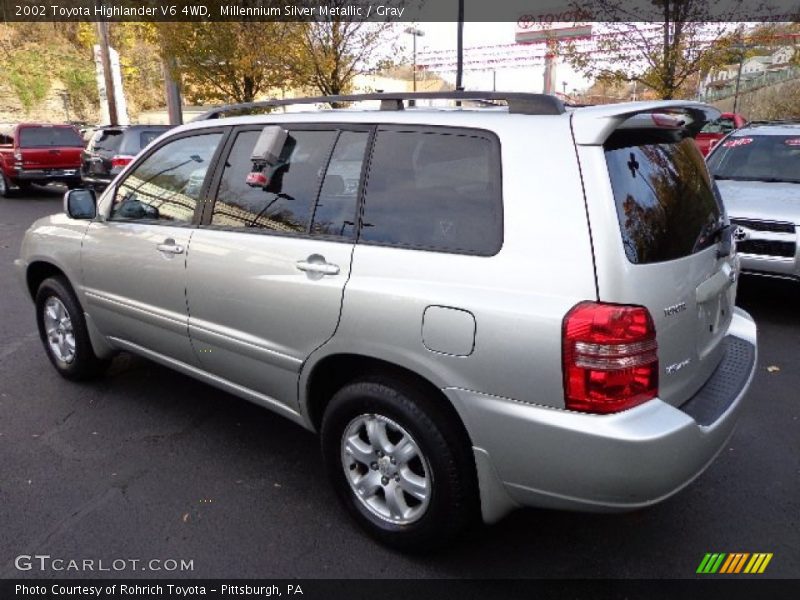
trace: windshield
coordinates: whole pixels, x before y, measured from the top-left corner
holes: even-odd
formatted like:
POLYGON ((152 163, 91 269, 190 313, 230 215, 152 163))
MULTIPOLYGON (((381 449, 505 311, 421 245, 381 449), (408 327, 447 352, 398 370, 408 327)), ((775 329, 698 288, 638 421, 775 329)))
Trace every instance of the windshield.
POLYGON ((84 143, 82 138, 76 130, 70 127, 40 127, 26 127, 21 129, 19 133, 19 144, 21 148, 52 147, 83 147, 84 143))
POLYGON ((715 178, 748 181, 792 182, 800 184, 800 131, 796 136, 777 135, 759 135, 731 137, 724 141, 708 160, 709 169, 715 178))

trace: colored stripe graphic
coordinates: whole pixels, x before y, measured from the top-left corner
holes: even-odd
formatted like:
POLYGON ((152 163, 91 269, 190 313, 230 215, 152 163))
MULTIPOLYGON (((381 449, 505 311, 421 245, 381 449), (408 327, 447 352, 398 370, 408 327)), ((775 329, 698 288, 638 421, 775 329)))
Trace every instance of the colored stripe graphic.
POLYGON ((749 553, 743 553, 740 559, 735 567, 735 569, 733 572, 738 573, 736 574, 740 573, 747 559, 750 555, 749 553))
POLYGON ((696 572, 704 574, 711 574, 716 573, 726 556, 726 553, 715 553, 713 554, 707 553, 701 562, 696 572))
POLYGON ((757 553, 752 555, 752 558, 745 568, 744 573, 757 574, 763 573, 771 560, 773 555, 772 553, 757 553))
POLYGON ((737 574, 741 573, 750 574, 760 574, 765 572, 767 566, 773 557, 773 553, 732 553, 728 554, 724 553, 706 553, 703 558, 696 571, 699 574, 737 574))
POLYGON ((728 557, 723 564, 719 572, 722 573, 729 573, 730 566, 739 558, 739 554, 732 553, 727 555, 728 557))

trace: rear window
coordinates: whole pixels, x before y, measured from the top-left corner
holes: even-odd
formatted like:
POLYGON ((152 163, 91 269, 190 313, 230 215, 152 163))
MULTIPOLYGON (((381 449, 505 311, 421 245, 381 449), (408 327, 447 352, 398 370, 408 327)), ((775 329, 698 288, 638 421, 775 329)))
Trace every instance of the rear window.
POLYGON ((83 147, 84 143, 82 138, 79 133, 75 129, 68 127, 25 127, 20 129, 19 134, 19 147, 24 148, 47 147, 83 147))
POLYGON ((739 135, 727 138, 708 160, 709 168, 714 178, 747 181, 790 182, 800 183, 800 130, 797 135, 739 135))
POLYGON ((701 133, 721 134, 725 134, 729 133, 735 129, 735 121, 731 118, 721 117, 713 121, 708 122, 701 130, 701 133))
POLYGON ((361 241, 420 249, 489 256, 498 252, 502 243, 502 212, 499 143, 487 135, 463 131, 405 131, 381 130, 377 134, 371 161, 366 191, 361 241))
POLYGON ((90 150, 97 153, 115 154, 119 148, 123 138, 123 132, 119 130, 103 130, 96 132, 92 139, 90 150))
POLYGON ((625 140, 615 143, 613 139, 604 148, 626 255, 631 263, 642 264, 673 260, 693 254, 712 245, 722 212, 718 193, 708 174, 702 157, 691 138, 675 143, 630 144, 625 140))

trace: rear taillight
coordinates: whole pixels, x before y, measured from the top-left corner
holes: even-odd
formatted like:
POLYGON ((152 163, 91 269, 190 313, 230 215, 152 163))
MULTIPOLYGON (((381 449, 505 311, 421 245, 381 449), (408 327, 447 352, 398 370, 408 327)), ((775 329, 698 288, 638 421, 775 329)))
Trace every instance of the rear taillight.
POLYGON ((589 302, 584 302, 575 306, 565 317, 563 323, 563 371, 566 408, 571 410, 596 413, 613 413, 633 407, 655 397, 658 392, 658 361, 655 328, 650 312, 645 307, 589 302))
POLYGON ((111 158, 111 164, 112 168, 120 168, 125 166, 129 164, 134 158, 133 156, 123 155, 116 155, 111 158))

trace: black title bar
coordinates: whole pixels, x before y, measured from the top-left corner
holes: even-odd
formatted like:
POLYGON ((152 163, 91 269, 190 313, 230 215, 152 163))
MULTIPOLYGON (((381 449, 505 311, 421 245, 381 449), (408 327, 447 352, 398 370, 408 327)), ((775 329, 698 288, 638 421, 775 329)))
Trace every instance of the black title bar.
MULTIPOLYGON (((102 21, 274 21, 291 22, 335 20, 385 22, 448 22, 458 20, 458 0, 39 0, 0 0, 0 21, 13 22, 102 21)), ((648 0, 504 0, 497 2, 486 0, 464 0, 464 20, 468 22, 514 22, 527 26, 551 23, 626 21, 663 22, 665 15, 661 4, 648 0)), ((765 2, 753 2, 742 0, 717 0, 713 2, 694 1, 688 14, 683 15, 682 20, 727 22, 734 21, 796 21, 800 15, 800 0, 772 0, 765 2)))

